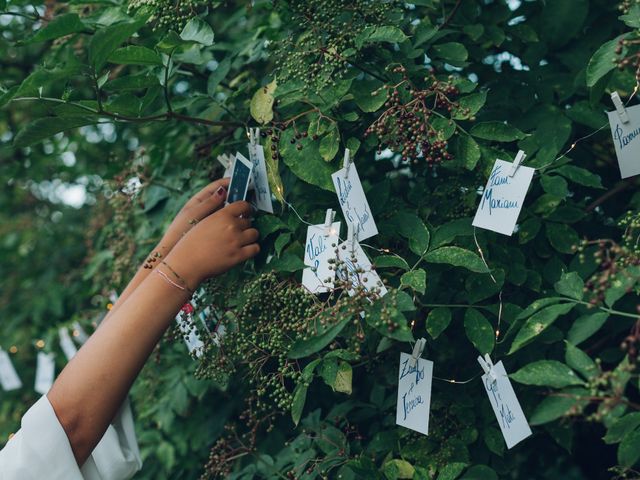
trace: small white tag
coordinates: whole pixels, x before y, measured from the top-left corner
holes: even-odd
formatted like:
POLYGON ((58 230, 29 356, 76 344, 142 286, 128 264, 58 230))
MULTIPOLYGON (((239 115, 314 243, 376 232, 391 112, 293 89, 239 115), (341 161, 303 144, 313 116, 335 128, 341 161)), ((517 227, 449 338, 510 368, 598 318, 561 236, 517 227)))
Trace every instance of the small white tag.
POLYGON ((77 349, 70 336, 68 331, 66 327, 59 328, 59 342, 62 349, 68 361, 70 361, 77 353, 77 349))
MULTIPOLYGON (((382 297, 388 292, 382 281, 376 272, 366 254, 358 242, 353 242, 353 253, 355 257, 355 262, 353 261, 349 241, 342 243, 338 249, 338 258, 346 264, 339 269, 338 273, 344 280, 344 274, 348 275, 353 286, 362 285, 368 293, 373 288, 379 288, 378 296, 382 297), (361 273, 357 272, 359 268, 363 271, 361 273), (344 269, 346 266, 346 273, 344 269)), ((352 297, 355 293, 355 291, 352 287, 348 292, 352 297)))
POLYGON ((202 355, 204 344, 198 334, 197 329, 192 326, 192 317, 193 307, 190 303, 186 303, 176 317, 176 321, 178 324, 179 329, 183 335, 184 340, 190 353, 198 358, 202 355))
POLYGON ((412 355, 402 352, 400 356, 400 365, 398 379, 398 386, 396 424, 406 427, 426 435, 428 434, 433 368, 433 361, 417 358, 415 365, 411 366, 412 355))
POLYGON ((54 355, 51 353, 46 353, 39 350, 37 357, 37 364, 35 381, 35 385, 34 387, 35 391, 43 395, 47 394, 54 382, 55 376, 55 364, 54 355))
POLYGON ((233 164, 230 183, 228 189, 226 204, 230 204, 238 201, 242 201, 246 200, 248 188, 252 177, 253 164, 248 159, 238 152, 236 156, 233 164))
POLYGON ((366 197, 361 184, 355 164, 351 163, 348 169, 348 173, 345 177, 346 170, 344 167, 331 175, 343 214, 346 220, 358 226, 357 239, 361 241, 378 234, 377 227, 374 220, 366 197))
POLYGON ((530 436, 532 433, 506 372, 502 360, 492 367, 496 377, 496 381, 491 380, 489 373, 482 376, 482 382, 487 393, 506 443, 507 448, 511 448, 521 441, 530 436))
POLYGON ((341 222, 334 222, 328 228, 323 224, 308 226, 305 247, 304 263, 310 268, 305 268, 303 272, 303 286, 312 293, 323 293, 333 289, 335 274, 335 269, 329 267, 336 267, 328 262, 330 259, 335 258, 335 251, 339 243, 339 235, 341 226, 341 222))
POLYGON ((83 345, 88 340, 89 336, 78 321, 74 321, 72 325, 73 329, 73 337, 79 345, 83 345))
POLYGON ((253 178, 253 184, 255 192, 255 199, 257 208, 269 213, 273 213, 273 208, 271 198, 271 194, 267 174, 266 163, 263 146, 259 144, 248 143, 248 147, 250 158, 253 164, 253 168, 252 172, 253 178))
POLYGON ((225 169, 222 177, 227 178, 231 176, 234 159, 233 155, 226 154, 222 154, 217 156, 218 161, 223 167, 225 169))
POLYGON ((532 180, 535 169, 520 165, 513 176, 508 175, 512 167, 512 163, 497 159, 481 197, 480 203, 473 222, 474 226, 511 236, 515 228, 527 191, 532 180))
POLYGON ((611 128, 615 150, 620 168, 621 178, 628 178, 640 174, 640 105, 630 107, 626 107, 626 111, 629 119, 629 123, 623 123, 617 111, 607 112, 611 128))
POLYGON ((10 391, 22 388, 22 383, 15 369, 8 353, 0 348, 0 384, 5 391, 10 391))

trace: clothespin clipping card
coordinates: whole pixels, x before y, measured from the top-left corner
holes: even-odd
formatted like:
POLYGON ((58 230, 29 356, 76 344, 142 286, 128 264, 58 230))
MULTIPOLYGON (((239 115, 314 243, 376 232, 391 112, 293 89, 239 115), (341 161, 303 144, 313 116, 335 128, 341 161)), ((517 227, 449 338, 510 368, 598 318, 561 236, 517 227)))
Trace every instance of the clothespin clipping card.
POLYGON ((54 382, 55 376, 55 358, 53 353, 47 353, 41 350, 37 355, 37 363, 34 387, 34 390, 42 395, 47 394, 54 382))
POLYGON ((327 209, 324 224, 312 225, 308 226, 305 247, 304 263, 308 267, 303 270, 303 286, 312 293, 323 293, 333 289, 336 271, 333 267, 334 263, 330 261, 336 259, 336 250, 338 246, 341 226, 341 222, 334 222, 335 212, 331 209, 327 209))
POLYGON ((640 105, 625 107, 618 93, 614 91, 610 96, 616 110, 607 112, 612 133, 616 154, 620 168, 621 178, 627 178, 640 174, 640 163, 637 158, 640 153, 640 105))
POLYGON ((429 419, 433 369, 433 362, 421 358, 426 342, 424 338, 417 340, 411 355, 401 352, 400 357, 396 418, 396 424, 406 427, 426 435, 428 434, 429 419))
POLYGON ((512 236, 529 187, 535 171, 533 168, 521 165, 527 155, 520 150, 512 163, 497 158, 481 197, 473 222, 473 226, 497 232, 502 234, 512 236))
POLYGON ((358 240, 362 241, 379 233, 374 220, 355 165, 351 159, 349 150, 345 149, 343 168, 337 171, 332 174, 332 179, 345 220, 355 223, 359 223, 358 240))
POLYGON ((267 173, 266 161, 263 147, 259 144, 260 136, 260 132, 259 128, 248 128, 249 142, 248 147, 250 159, 253 165, 252 174, 252 186, 255 191, 255 203, 257 208, 269 213, 273 213, 273 209, 270 190, 267 173))
POLYGON ((354 224, 348 221, 347 245, 348 249, 352 254, 355 250, 355 246, 358 242, 359 223, 354 224))
POLYGON ((486 391, 507 446, 509 449, 532 434, 531 430, 514 391, 503 364, 501 361, 494 365, 488 354, 483 357, 479 355, 478 360, 484 372, 482 379, 483 385, 486 391))

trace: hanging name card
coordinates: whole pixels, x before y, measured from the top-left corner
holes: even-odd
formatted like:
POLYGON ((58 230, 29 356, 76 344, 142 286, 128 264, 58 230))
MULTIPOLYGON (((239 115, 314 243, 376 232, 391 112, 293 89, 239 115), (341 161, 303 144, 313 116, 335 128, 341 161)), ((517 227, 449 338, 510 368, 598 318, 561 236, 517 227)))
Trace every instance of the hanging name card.
POLYGON ((51 353, 47 353, 39 351, 37 355, 37 363, 34 390, 42 395, 46 395, 54 383, 55 375, 55 364, 54 355, 51 353))
POLYGON ((332 290, 335 276, 335 270, 329 262, 330 259, 335 258, 335 251, 339 243, 339 235, 341 226, 341 222, 334 222, 328 228, 323 224, 308 226, 305 247, 304 263, 308 267, 303 270, 303 275, 302 282, 304 287, 312 293, 322 293, 332 290))
POLYGON ((255 197, 256 207, 261 210, 265 211, 269 213, 273 213, 273 208, 271 198, 271 194, 267 174, 266 163, 263 146, 258 143, 259 135, 259 130, 253 130, 251 136, 251 141, 248 145, 248 149, 253 168, 252 172, 253 178, 253 184, 255 191, 255 197))
POLYGON ((72 325, 73 329, 73 336, 78 344, 83 345, 88 340, 89 336, 86 332, 82 326, 78 321, 74 321, 72 325))
POLYGON ((418 357, 412 366, 412 356, 403 352, 400 355, 400 364, 398 380, 398 388, 396 418, 396 424, 403 426, 426 435, 428 434, 433 368, 433 362, 418 357))
POLYGON ((482 193, 480 203, 473 222, 473 226, 497 232, 509 236, 513 234, 527 191, 532 180, 535 169, 523 166, 519 166, 513 176, 508 175, 512 167, 512 163, 497 159, 492 170, 485 188, 482 193))
POLYGON ((353 246, 353 255, 348 241, 341 243, 338 249, 338 258, 345 264, 337 272, 343 280, 348 277, 352 286, 348 291, 349 295, 354 296, 356 286, 361 286, 368 292, 377 289, 378 296, 382 297, 388 292, 382 281, 373 267, 369 259, 359 243, 355 242, 353 246))
POLYGON ((10 391, 22 388, 22 383, 15 369, 8 353, 0 348, 0 385, 4 391, 10 391))
POLYGON ((59 340, 60 346, 64 353, 66 358, 69 362, 77 353, 77 348, 72 340, 66 327, 61 327, 59 330, 59 340))
POLYGON ((332 174, 332 178, 334 185, 344 217, 349 222, 358 226, 357 239, 361 241, 378 234, 378 230, 372 215, 368 202, 361 184, 355 164, 351 163, 348 168, 343 168, 332 174))
POLYGON ((495 381, 491 378, 490 374, 486 373, 482 376, 482 381, 490 401, 507 446, 509 449, 531 435, 532 433, 512 386, 502 362, 501 361, 494 365, 492 369, 495 376, 495 381))
POLYGON ((617 111, 607 112, 611 128, 615 150, 617 156, 620 172, 623 179, 640 174, 640 105, 625 108, 628 122, 623 122, 621 117, 617 111))
POLYGON ((193 324, 193 314, 194 308, 190 303, 186 303, 182 308, 175 318, 186 345, 191 355, 195 355, 198 359, 202 355, 204 344, 200 338, 197 330, 193 324))

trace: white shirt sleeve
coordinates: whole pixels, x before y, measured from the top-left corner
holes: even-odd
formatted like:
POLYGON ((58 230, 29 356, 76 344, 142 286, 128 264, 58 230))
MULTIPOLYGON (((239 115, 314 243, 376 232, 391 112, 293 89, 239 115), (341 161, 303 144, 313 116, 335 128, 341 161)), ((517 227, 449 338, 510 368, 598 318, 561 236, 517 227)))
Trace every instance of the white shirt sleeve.
POLYGON ((128 480, 143 466, 134 430, 132 414, 128 400, 124 404, 91 456, 81 468, 77 466, 68 438, 45 394, 28 411, 22 419, 21 428, 0 452, 0 480, 100 480, 128 480))

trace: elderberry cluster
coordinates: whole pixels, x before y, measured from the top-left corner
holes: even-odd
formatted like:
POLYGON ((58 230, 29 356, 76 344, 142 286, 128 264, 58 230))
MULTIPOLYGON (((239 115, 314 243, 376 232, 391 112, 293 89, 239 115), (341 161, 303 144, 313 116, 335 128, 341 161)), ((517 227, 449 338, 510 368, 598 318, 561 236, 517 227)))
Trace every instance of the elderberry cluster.
POLYGON ((379 118, 369 126, 365 132, 365 136, 375 135, 378 141, 378 153, 387 148, 399 153, 403 161, 416 164, 424 160, 430 168, 445 160, 452 160, 452 155, 447 151, 448 143, 438 129, 433 126, 432 121, 435 117, 445 118, 450 116, 451 112, 459 107, 455 99, 459 93, 458 89, 448 81, 440 81, 432 74, 427 75, 424 79, 428 86, 423 89, 417 88, 408 78, 405 67, 396 65, 391 72, 402 75, 402 80, 396 84, 383 86, 376 94, 388 91, 388 98, 384 105, 386 108, 379 118))
POLYGON ((144 8, 150 11, 151 15, 148 21, 153 25, 154 30, 161 29, 180 31, 190 19, 196 16, 212 3, 208 0, 128 0, 128 12, 131 13, 144 8))
POLYGON ((279 7, 281 16, 293 28, 288 38, 281 43, 275 45, 276 68, 277 78, 284 80, 298 80, 310 90, 317 91, 328 85, 332 85, 347 72, 350 59, 358 53, 356 39, 366 27, 389 24, 385 20, 393 9, 393 2, 373 0, 327 0, 320 2, 310 2, 306 0, 275 0, 275 5, 279 7))

